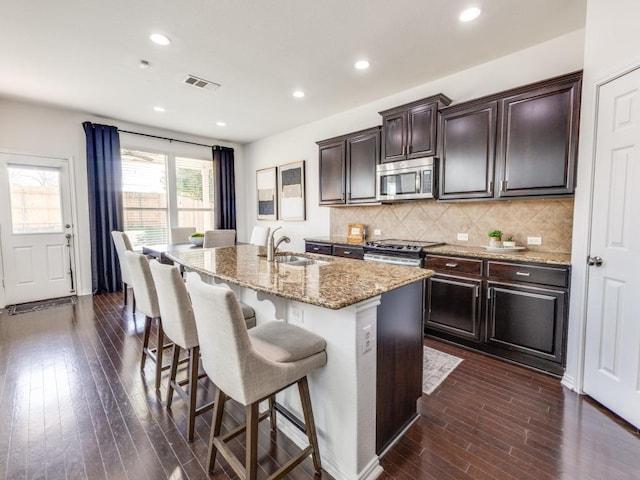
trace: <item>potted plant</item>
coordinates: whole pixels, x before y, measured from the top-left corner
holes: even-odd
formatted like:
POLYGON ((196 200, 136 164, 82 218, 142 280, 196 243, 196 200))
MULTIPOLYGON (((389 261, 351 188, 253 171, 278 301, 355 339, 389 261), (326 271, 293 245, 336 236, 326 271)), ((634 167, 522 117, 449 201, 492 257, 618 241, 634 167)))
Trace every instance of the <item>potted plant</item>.
POLYGON ((515 240, 513 236, 507 236, 503 241, 502 245, 503 247, 512 248, 516 246, 516 244, 515 240))
POLYGON ((503 233, 499 230, 493 230, 488 233, 489 239, 489 246, 492 247, 500 247, 502 244, 501 240, 502 234, 503 233))
POLYGON ((203 245, 204 235, 203 233, 194 233, 189 236, 189 240, 193 245, 201 247, 203 245))

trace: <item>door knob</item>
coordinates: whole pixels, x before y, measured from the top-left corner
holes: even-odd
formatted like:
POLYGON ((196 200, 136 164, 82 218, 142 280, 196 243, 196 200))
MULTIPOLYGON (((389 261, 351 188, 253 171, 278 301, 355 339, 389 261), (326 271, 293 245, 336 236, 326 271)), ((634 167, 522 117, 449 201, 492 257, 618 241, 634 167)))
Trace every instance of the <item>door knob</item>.
POLYGON ((602 265, 603 261, 603 259, 601 257, 597 256, 593 257, 589 256, 587 258, 587 264, 590 266, 594 266, 599 267, 602 265))

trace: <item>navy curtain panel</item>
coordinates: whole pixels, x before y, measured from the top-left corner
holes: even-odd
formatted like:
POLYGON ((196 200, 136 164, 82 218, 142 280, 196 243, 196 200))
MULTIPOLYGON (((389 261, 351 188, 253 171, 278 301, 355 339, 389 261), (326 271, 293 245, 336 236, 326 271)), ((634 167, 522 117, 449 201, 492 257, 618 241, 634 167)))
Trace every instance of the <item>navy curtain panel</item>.
POLYGON ((111 238, 111 230, 123 230, 122 181, 119 134, 116 127, 84 122, 83 125, 86 137, 87 162, 91 247, 92 290, 94 294, 117 292, 122 286, 120 270, 116 251, 111 238))
POLYGON ((221 229, 236 229, 236 213, 235 190, 234 155, 234 149, 225 147, 213 146, 213 161, 216 174, 216 205, 218 209, 216 228, 221 229))

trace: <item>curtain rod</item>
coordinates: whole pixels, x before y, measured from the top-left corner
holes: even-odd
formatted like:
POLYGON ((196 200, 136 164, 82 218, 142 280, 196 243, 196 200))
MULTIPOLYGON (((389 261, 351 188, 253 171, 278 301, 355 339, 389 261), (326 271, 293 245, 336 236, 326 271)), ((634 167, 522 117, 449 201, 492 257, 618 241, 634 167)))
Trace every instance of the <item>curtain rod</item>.
POLYGON ((208 145, 195 142, 186 141, 172 138, 142 133, 117 129, 121 133, 125 133, 142 136, 159 139, 166 140, 170 142, 178 142, 182 143, 211 148, 229 148, 227 147, 221 147, 218 145, 208 145))

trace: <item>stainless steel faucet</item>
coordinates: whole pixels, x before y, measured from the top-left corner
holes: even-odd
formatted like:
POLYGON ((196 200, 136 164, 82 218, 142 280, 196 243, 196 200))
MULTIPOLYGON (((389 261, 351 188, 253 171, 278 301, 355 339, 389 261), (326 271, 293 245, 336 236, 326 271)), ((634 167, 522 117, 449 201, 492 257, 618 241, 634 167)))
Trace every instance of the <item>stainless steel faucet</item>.
POLYGON ((274 262, 275 254, 279 246, 283 242, 288 243, 290 242, 290 238, 286 236, 281 236, 278 240, 274 242, 274 235, 276 231, 283 227, 279 227, 273 230, 272 230, 269 236, 267 243, 267 262, 274 262))

